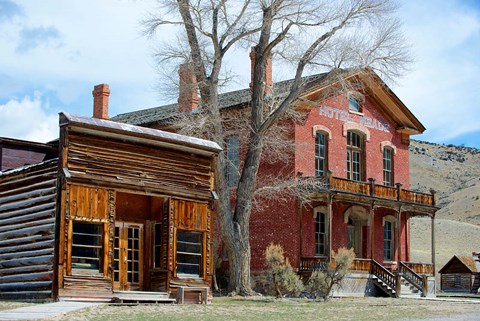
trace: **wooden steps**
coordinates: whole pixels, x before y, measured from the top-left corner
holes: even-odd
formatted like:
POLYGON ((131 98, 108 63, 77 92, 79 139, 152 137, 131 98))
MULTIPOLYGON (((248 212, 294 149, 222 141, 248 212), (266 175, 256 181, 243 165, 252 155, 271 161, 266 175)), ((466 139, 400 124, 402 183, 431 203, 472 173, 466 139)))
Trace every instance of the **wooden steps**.
POLYGON ((157 292, 135 291, 115 291, 112 295, 112 302, 121 304, 130 303, 153 303, 160 304, 158 303, 167 304, 172 304, 176 302, 176 299, 170 298, 168 293, 164 292, 157 292))

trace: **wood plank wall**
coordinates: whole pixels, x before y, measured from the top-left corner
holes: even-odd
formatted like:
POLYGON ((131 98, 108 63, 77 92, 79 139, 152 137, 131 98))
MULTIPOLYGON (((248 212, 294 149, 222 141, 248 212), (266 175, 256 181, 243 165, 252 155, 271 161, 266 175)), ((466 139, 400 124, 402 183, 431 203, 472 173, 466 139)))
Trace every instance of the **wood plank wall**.
POLYGON ((58 159, 32 166, 23 170, 0 175, 0 299, 45 299, 52 298, 53 282, 54 238, 56 207, 58 159))
POLYGON ((100 182, 105 186, 146 190, 167 195, 207 200, 210 196, 212 171, 211 166, 211 158, 158 147, 151 147, 98 138, 92 136, 70 133, 68 137, 68 152, 67 167, 74 177, 100 182))

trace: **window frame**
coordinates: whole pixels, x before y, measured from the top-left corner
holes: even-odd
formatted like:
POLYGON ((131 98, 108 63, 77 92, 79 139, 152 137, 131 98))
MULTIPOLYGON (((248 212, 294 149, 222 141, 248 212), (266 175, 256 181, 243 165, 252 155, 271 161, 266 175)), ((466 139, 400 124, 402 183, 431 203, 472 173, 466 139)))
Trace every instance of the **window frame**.
POLYGON ((203 258, 204 254, 204 233, 200 231, 186 230, 177 230, 176 235, 175 245, 176 251, 175 256, 176 276, 180 278, 203 278, 203 272, 204 262, 203 258), (178 240, 182 234, 189 235, 187 234, 198 236, 198 242, 191 242, 184 240, 178 240), (179 262, 179 256, 183 256, 186 258, 196 258, 198 263, 184 262, 179 262), (193 246, 198 246, 199 249, 196 251, 191 251, 183 250, 182 252, 182 247, 178 245, 193 246), (189 267, 197 266, 198 273, 191 273, 182 269, 178 268, 183 266, 187 269, 189 267))
POLYGON ((390 220, 385 220, 383 224, 383 249, 384 261, 394 261, 395 257, 395 226, 395 222, 394 222, 390 220), (390 232, 390 236, 388 239, 387 236, 387 232, 390 232))
POLYGON ((162 223, 160 222, 154 222, 153 225, 153 238, 152 247, 153 247, 152 251, 153 257, 152 261, 154 269, 158 269, 162 268, 162 223))
POLYGON ((364 181, 365 173, 365 139, 364 135, 355 131, 350 131, 350 129, 347 133, 346 155, 347 159, 347 179, 355 181, 364 181), (355 171, 355 164, 357 164, 358 169, 355 171))
POLYGON ((384 147, 383 152, 383 184, 386 186, 393 186, 394 184, 394 150, 390 147, 384 147), (386 157, 388 153, 389 153, 389 158, 386 157))
POLYGON ((321 131, 317 131, 315 134, 315 177, 321 177, 325 176, 328 169, 328 133, 321 131), (323 137, 323 145, 320 139, 321 137, 323 137), (323 153, 321 152, 323 147, 323 153))
POLYGON ((349 95, 348 99, 349 111, 352 112, 358 113, 362 113, 363 109, 362 102, 357 96, 353 95, 349 95), (353 106, 354 108, 351 107, 353 106))
POLYGON ((70 263, 71 275, 76 275, 75 271, 81 272, 81 274, 104 274, 104 250, 105 252, 104 243, 104 234, 105 224, 101 222, 89 222, 81 220, 72 220, 71 241, 70 263), (98 230, 93 233, 90 231, 78 231, 78 229, 81 225, 88 226, 94 226, 98 230), (87 261, 94 261, 98 262, 96 268, 90 268, 86 266, 82 267, 81 265, 87 263, 87 261), (79 240, 90 236, 94 237, 87 243, 79 240), (88 255, 88 250, 94 251, 95 255, 90 257, 88 255), (85 254, 84 256, 77 255, 78 252, 85 254))
POLYGON ((321 211, 316 211, 315 214, 315 255, 318 256, 326 256, 327 254, 327 214, 321 211), (323 225, 323 231, 321 230, 323 225))

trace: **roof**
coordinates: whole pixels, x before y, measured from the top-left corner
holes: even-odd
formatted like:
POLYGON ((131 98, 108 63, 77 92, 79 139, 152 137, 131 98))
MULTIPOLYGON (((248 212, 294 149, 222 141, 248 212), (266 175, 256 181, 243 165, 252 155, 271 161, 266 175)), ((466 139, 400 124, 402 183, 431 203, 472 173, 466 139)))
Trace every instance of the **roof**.
POLYGON ((114 121, 75 115, 67 113, 60 113, 60 127, 69 126, 71 131, 94 134, 98 136, 113 138, 119 138, 136 143, 142 143, 152 145, 160 145, 175 149, 185 150, 197 154, 208 154, 217 153, 223 149, 215 142, 198 138, 178 134, 155 129, 137 126, 129 124, 119 123, 114 121))
POLYGON ((454 261, 458 261, 462 264, 472 273, 476 273, 477 269, 475 261, 473 257, 465 256, 458 256, 454 255, 439 271, 439 273, 444 273, 448 272, 449 267, 454 261))
MULTIPOLYGON (((146 125, 167 119, 180 113, 178 110, 178 103, 156 107, 132 112, 120 114, 111 118, 112 122, 113 121, 137 125, 146 125)), ((245 105, 249 103, 251 98, 250 88, 243 89, 219 94, 218 98, 220 109, 245 105)), ((287 94, 287 91, 293 83, 293 79, 283 81, 274 83, 274 89, 277 95, 281 96, 287 94)), ((304 77, 303 80, 307 87, 325 78, 327 74, 325 73, 304 77)))
POLYGON ((23 140, 11 138, 4 137, 0 137, 0 146, 6 146, 4 147, 23 149, 27 150, 32 149, 46 151, 55 150, 56 146, 55 142, 45 143, 41 143, 23 140))
MULTIPOLYGON (((381 112, 385 113, 392 121, 397 124, 397 130, 407 134, 418 134, 424 132, 425 128, 421 123, 375 72, 369 69, 353 69, 349 70, 340 70, 345 79, 352 77, 359 77, 366 85, 371 98, 380 102, 379 106, 383 106, 381 112)), ((162 121, 179 114, 178 108, 178 104, 170 104, 162 106, 121 114, 111 118, 111 120, 135 125, 147 126, 150 124, 162 121)), ((327 77, 332 73, 324 73, 310 76, 303 77, 303 92, 300 96, 302 105, 309 105, 308 100, 313 101, 322 95, 317 94, 328 87, 336 84, 338 78, 334 77, 327 77)), ((250 88, 243 89, 220 94, 218 97, 220 109, 247 105, 250 101, 250 88)), ((283 81, 274 83, 274 89, 276 96, 285 96, 293 83, 293 79, 283 81)))

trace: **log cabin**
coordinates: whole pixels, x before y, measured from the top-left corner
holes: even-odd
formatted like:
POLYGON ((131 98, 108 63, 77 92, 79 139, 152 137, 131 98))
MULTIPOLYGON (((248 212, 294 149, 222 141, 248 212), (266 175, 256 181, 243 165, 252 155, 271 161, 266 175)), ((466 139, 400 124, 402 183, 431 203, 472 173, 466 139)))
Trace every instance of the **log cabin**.
POLYGON ((95 118, 60 113, 60 138, 54 142, 43 144, 1 138, 2 170, 0 174, 0 299, 56 300, 63 299, 158 301, 171 302, 179 290, 184 295, 190 289, 201 292, 203 301, 207 300, 213 272, 213 211, 214 185, 213 166, 220 147, 214 142, 153 129, 118 123, 107 119, 105 111, 108 106, 109 85, 99 85, 94 92, 95 118), (95 97, 96 90, 101 97, 95 97))
POLYGON ((475 255, 473 257, 467 256, 458 256, 454 255, 439 271, 440 277, 440 289, 445 292, 460 292, 477 294, 480 284, 480 263, 475 255))
MULTIPOLYGON (((291 146, 285 152, 286 157, 273 161, 264 152, 257 179, 281 175, 283 180, 295 180, 300 186, 306 182, 317 181, 317 188, 305 190, 305 196, 279 195, 273 200, 263 200, 263 204, 252 211, 250 224, 251 266, 253 278, 261 288, 264 278, 262 272, 265 268, 264 251, 271 242, 281 245, 294 269, 306 277, 314 271, 323 269, 334 263, 333 253, 342 247, 353 248, 356 256, 348 281, 337 295, 387 295, 398 297, 403 289, 404 293, 414 292, 424 296, 435 293, 435 242, 434 217, 438 209, 435 191, 413 191, 409 189, 409 150, 410 136, 425 132, 424 126, 375 72, 369 69, 353 69, 304 77, 301 95, 292 105, 292 109, 302 115, 298 120, 282 120, 283 131, 288 133, 284 146, 291 146), (431 262, 415 262, 411 261, 410 236, 410 218, 423 216, 431 218, 431 262)), ((180 88, 178 103, 117 115, 113 120, 145 127, 172 130, 171 120, 181 114, 194 118, 201 106, 195 78, 188 64, 179 67, 180 88)), ((243 165, 247 141, 244 127, 230 131, 222 146, 226 152, 228 184, 233 196, 239 178, 238 171, 243 165)), ((218 98, 226 132, 230 129, 232 119, 248 119, 251 88, 220 94, 218 98)), ((267 62, 265 87, 272 89, 271 97, 284 97, 292 84, 290 80, 273 83, 271 62, 267 62)), ((250 54, 252 67, 254 55, 250 54)), ((220 252, 219 257, 227 257, 220 252)))

